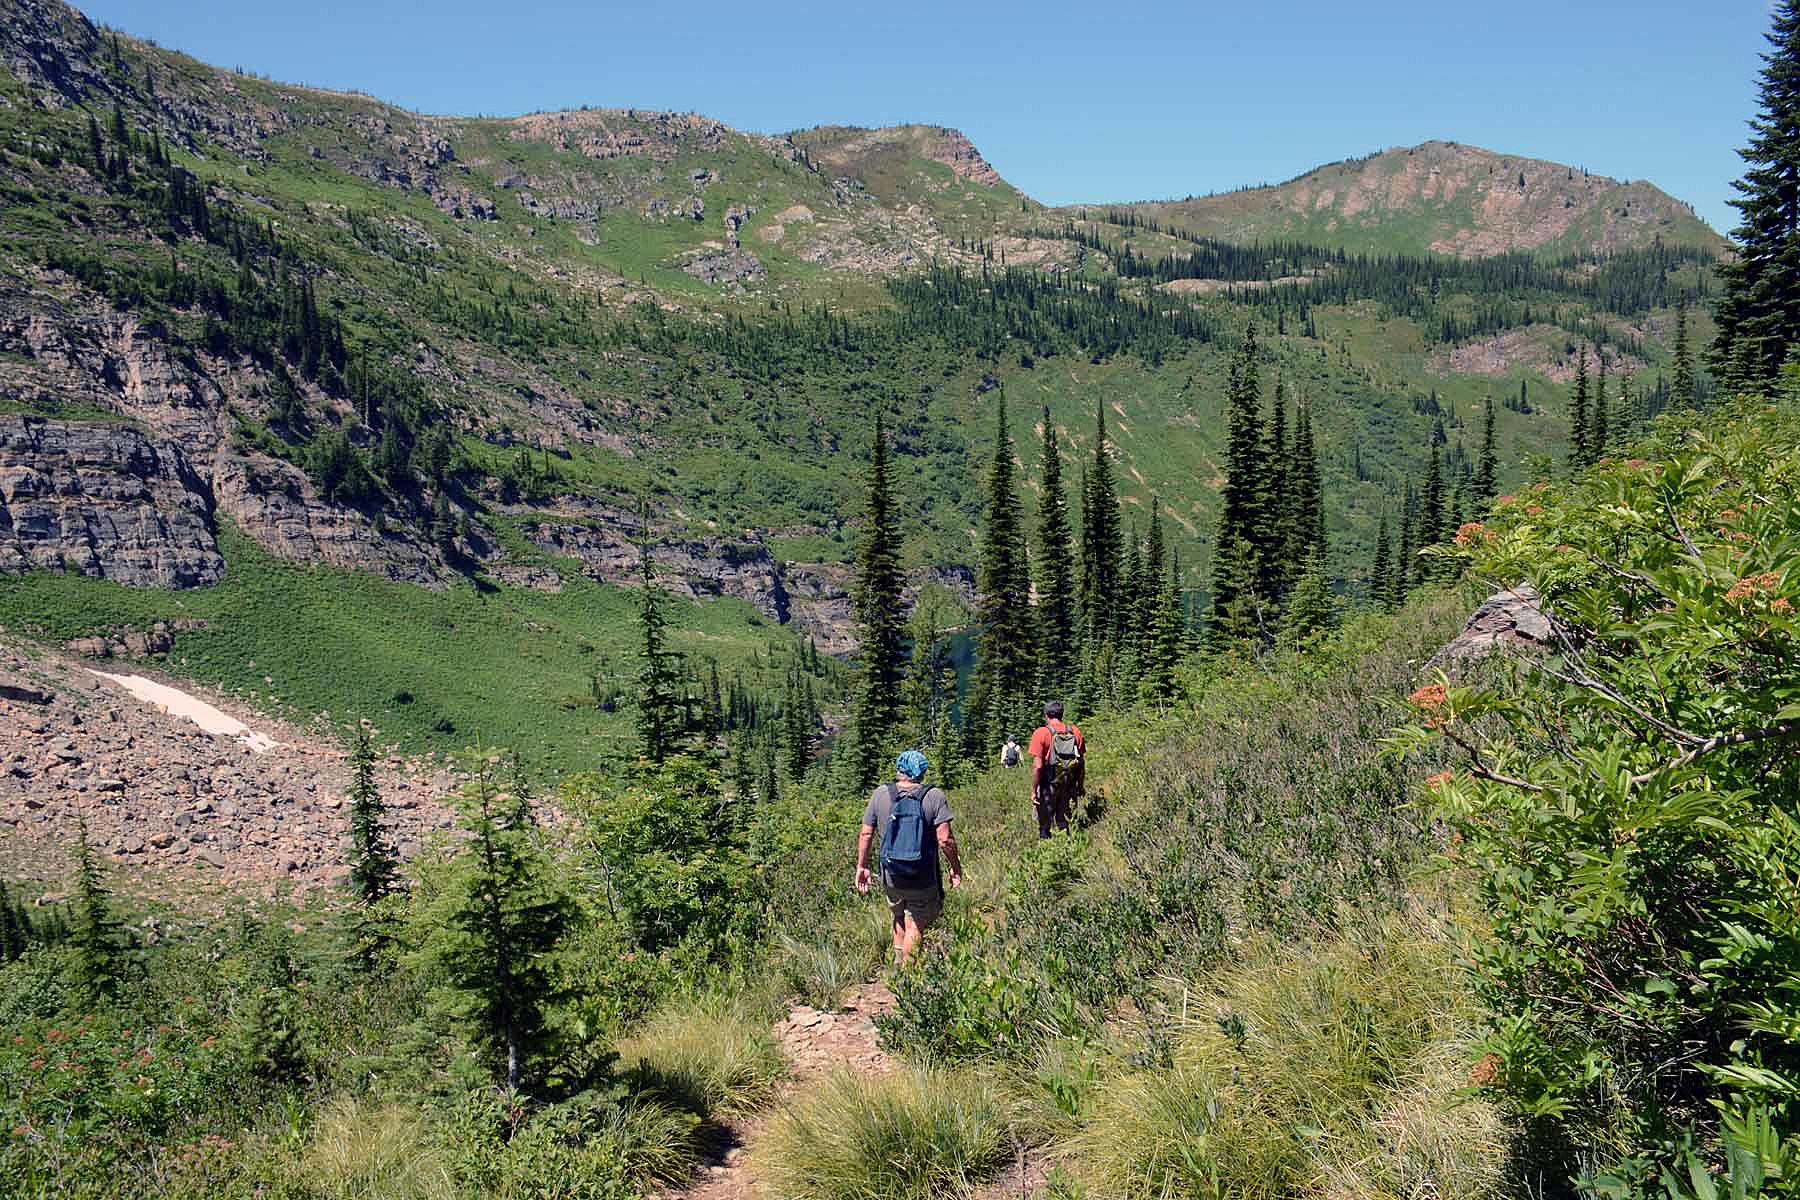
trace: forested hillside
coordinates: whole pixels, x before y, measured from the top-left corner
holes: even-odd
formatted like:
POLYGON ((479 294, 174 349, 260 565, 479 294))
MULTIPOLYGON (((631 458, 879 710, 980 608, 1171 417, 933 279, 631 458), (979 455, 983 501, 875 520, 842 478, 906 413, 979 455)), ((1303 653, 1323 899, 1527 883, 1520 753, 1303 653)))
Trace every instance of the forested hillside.
POLYGON ((957 131, 930 125, 745 134, 698 115, 597 108, 505 118, 437 117, 204 65, 43 0, 0 0, 0 1194, 258 1200, 1164 1200, 1406 1198, 1677 1200, 1793 1196, 1800 1173, 1799 787, 1800 295, 1789 166, 1800 157, 1800 0, 1776 6, 1734 252, 1656 189, 1438 142, 1323 168, 1287 185, 1206 200, 1048 209, 1018 191, 957 131), (948 792, 917 805, 948 884, 884 897, 901 856, 864 804, 897 770, 948 792), (1060 700, 1084 731, 1050 798, 997 752, 1054 712, 1060 700))

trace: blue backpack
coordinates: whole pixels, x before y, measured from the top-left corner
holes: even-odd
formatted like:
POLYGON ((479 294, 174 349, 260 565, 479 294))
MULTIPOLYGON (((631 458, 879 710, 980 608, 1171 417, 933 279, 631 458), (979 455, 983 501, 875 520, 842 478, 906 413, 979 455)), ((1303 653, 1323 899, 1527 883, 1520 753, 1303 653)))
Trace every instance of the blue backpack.
POLYGON ((922 801, 926 789, 903 790, 897 785, 890 785, 890 814, 881 840, 881 860, 892 885, 898 888, 915 889, 927 887, 937 881, 936 859, 937 849, 934 826, 924 813, 922 801))

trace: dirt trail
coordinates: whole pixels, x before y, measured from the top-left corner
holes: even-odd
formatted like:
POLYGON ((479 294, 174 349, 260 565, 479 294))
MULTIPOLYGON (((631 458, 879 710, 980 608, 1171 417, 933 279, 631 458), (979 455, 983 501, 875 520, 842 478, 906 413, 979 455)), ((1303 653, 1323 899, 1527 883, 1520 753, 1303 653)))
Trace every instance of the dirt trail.
MULTIPOLYGON (((896 998, 885 985, 877 981, 852 988, 838 1009, 826 1012, 800 1004, 772 1028, 794 1072, 778 1094, 774 1108, 778 1110, 835 1069, 847 1068, 861 1075, 876 1076, 892 1071, 896 1063, 881 1049, 873 1019, 892 1008, 896 998)), ((747 1152, 767 1124, 768 1112, 730 1121, 702 1158, 694 1178, 686 1187, 662 1193, 663 1200, 778 1200, 761 1192, 747 1152)))
MULTIPOLYGON (((800 1004, 772 1028, 794 1072, 783 1086, 771 1110, 731 1122, 704 1155, 692 1181, 684 1187, 660 1193, 661 1200, 782 1200, 763 1191, 748 1153, 768 1123, 769 1116, 802 1095, 833 1071, 846 1068, 862 1076, 879 1076, 895 1070, 899 1064, 881 1048, 873 1020, 893 1007, 896 997, 879 981, 859 985, 848 993, 838 1009, 826 1012, 800 1004)), ((1035 1200, 1043 1195, 1047 1172, 1042 1158, 1022 1148, 1014 1160, 999 1177, 975 1191, 974 1200, 1035 1200)))

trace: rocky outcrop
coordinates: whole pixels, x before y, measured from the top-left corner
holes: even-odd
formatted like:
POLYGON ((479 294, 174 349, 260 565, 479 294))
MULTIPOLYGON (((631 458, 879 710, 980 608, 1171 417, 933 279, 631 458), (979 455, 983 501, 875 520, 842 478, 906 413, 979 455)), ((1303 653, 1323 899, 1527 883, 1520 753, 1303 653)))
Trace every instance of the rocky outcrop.
POLYGON ((218 582, 225 568, 213 534, 210 490, 177 447, 125 426, 55 422, 28 416, 0 416, 0 572, 16 573, 34 569, 69 571, 144 587, 190 587, 218 582))
POLYGON ((1476 659, 1510 648, 1538 649, 1549 645, 1556 636, 1556 625, 1543 613, 1541 597, 1530 584, 1521 584, 1511 589, 1494 594, 1481 604, 1468 620, 1463 631, 1434 655, 1426 666, 1435 667, 1476 659))
POLYGON ((392 579, 432 586, 441 586, 441 573, 435 553, 406 532, 382 532, 363 512, 322 500, 305 474, 296 466, 263 456, 248 456, 227 450, 220 453, 213 463, 212 486, 218 512, 279 558, 300 564, 321 564, 376 573, 392 579))
POLYGON ((726 250, 707 250, 692 252, 684 257, 681 270, 710 284, 741 284, 762 279, 766 276, 766 269, 760 260, 752 253, 738 249, 726 250))
POLYGON ((37 91, 51 103, 61 106, 79 104, 87 94, 102 87, 105 79, 99 67, 100 33, 84 15, 60 4, 7 3, 0 25, 0 63, 25 85, 37 91))

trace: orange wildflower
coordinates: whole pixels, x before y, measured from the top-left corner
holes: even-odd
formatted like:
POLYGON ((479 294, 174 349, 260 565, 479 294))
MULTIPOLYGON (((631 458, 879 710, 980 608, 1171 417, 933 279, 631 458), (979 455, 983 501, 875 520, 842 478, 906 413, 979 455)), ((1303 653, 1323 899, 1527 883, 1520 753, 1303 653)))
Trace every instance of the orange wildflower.
POLYGON ((1431 684, 1419 688, 1409 696, 1409 701, 1418 707, 1430 711, 1441 708, 1447 700, 1447 687, 1443 684, 1431 684))
POLYGON ((1460 546, 1466 546, 1485 539, 1487 533, 1483 524, 1479 522, 1470 522, 1459 526, 1455 536, 1455 543, 1460 546))

